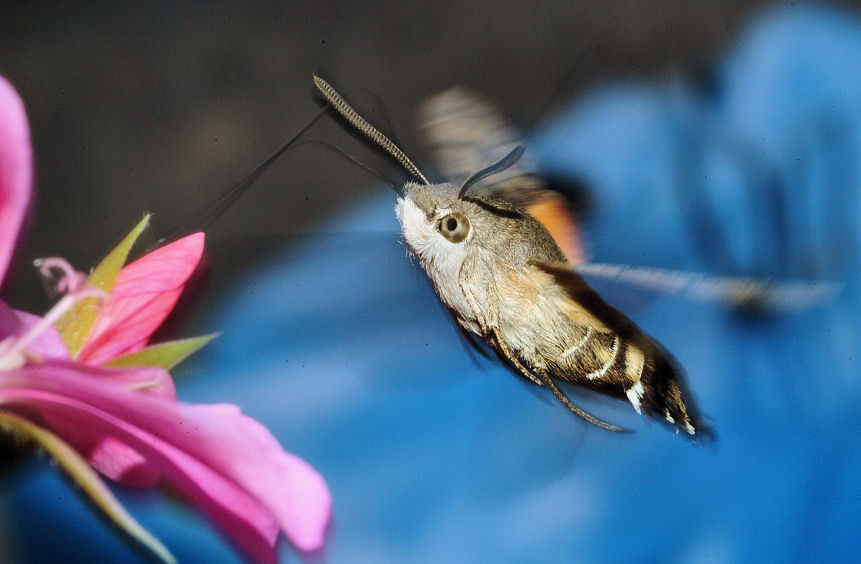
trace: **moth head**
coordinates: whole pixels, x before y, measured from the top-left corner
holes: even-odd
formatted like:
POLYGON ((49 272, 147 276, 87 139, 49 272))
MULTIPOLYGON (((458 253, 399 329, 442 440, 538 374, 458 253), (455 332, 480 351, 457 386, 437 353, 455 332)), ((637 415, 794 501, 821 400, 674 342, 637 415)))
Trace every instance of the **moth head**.
POLYGON ((438 221, 437 228, 442 236, 452 243, 457 244, 463 242, 470 233, 471 226, 467 216, 460 212, 456 211, 452 211, 445 215, 438 221))
POLYGON ((408 183, 399 194, 396 210, 407 243, 412 251, 418 256, 429 273, 433 266, 433 276, 457 272, 465 259, 475 230, 475 222, 470 219, 470 213, 481 214, 477 206, 464 197, 469 189, 486 177, 509 168, 522 156, 524 149, 519 145, 498 161, 472 175, 459 188, 451 184, 430 184, 424 175, 398 146, 355 111, 337 91, 322 78, 315 76, 314 82, 325 98, 340 115, 399 162, 420 183, 408 183))
POLYGON ((509 168, 520 159, 524 151, 523 147, 517 146, 500 160, 477 172, 470 177, 458 188, 450 184, 440 184, 436 185, 409 183, 405 187, 396 209, 405 237, 413 250, 421 256, 414 242, 422 243, 418 239, 433 241, 431 234, 435 231, 451 244, 458 245, 465 243, 470 239, 474 227, 469 219, 470 211, 478 211, 464 198, 470 188, 485 178, 509 168))
POLYGON ((469 202, 462 200, 458 197, 458 188, 450 184, 424 185, 410 183, 405 186, 403 195, 397 199, 396 213, 401 225, 405 241, 413 253, 420 259, 424 266, 436 265, 439 267, 458 268, 467 254, 474 235, 474 226, 470 218, 473 211, 469 202))

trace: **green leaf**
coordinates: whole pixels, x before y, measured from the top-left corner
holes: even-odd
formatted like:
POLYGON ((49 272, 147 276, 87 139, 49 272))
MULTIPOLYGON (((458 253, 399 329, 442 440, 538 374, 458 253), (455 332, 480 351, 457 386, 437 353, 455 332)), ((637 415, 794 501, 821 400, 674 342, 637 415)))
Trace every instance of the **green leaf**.
POLYGON ((175 564, 176 560, 165 546, 134 519, 119 502, 98 475, 78 453, 56 435, 20 417, 4 412, 0 417, 0 429, 24 435, 32 439, 49 453, 66 471, 72 479, 85 493, 94 504, 114 523, 121 529, 149 549, 165 563, 175 564))
POLYGON ((218 334, 211 334, 199 337, 176 340, 157 344, 146 347, 137 352, 115 358, 105 364, 105 366, 120 368, 126 368, 140 366, 157 366, 168 370, 210 342, 218 334))
MULTIPOLYGON (((95 298, 86 298, 78 302, 54 324, 65 342, 72 358, 76 357, 84 343, 98 315, 99 300, 95 298)), ((119 272, 125 263, 132 247, 144 229, 148 226, 151 215, 147 214, 122 241, 119 245, 110 252, 89 275, 87 281, 88 285, 110 293, 119 272)))

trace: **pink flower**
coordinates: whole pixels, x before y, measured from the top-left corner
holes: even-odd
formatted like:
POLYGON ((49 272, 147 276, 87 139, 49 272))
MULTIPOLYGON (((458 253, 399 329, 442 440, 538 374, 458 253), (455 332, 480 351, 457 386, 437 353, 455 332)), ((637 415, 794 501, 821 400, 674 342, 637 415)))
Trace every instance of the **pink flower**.
POLYGON ((161 324, 173 308, 203 254, 204 233, 195 233, 156 250, 121 269, 109 297, 103 304, 82 348, 75 359, 91 364, 100 364, 117 357, 141 350, 146 344, 149 337, 161 324))
POLYGON ((205 510, 255 562, 275 562, 274 544, 281 529, 299 549, 310 550, 320 547, 329 510, 329 494, 322 479, 306 462, 283 451, 273 436, 257 422, 241 414, 235 405, 188 405, 171 400, 169 386, 155 393, 134 391, 139 385, 164 382, 162 369, 113 370, 70 363, 51 361, 3 373, 0 389, 0 407, 22 416, 36 411, 44 420, 46 426, 84 454, 91 453, 109 439, 112 448, 102 448, 96 467, 110 477, 128 485, 150 485, 157 478, 166 480, 205 510))
POLYGON ((2 281, 14 250, 15 244, 30 198, 30 188, 32 176, 32 158, 29 129, 22 102, 8 82, 0 76, 0 110, 3 114, 3 124, 0 128, 0 283, 2 281))
MULTIPOLYGON (((166 481, 205 511, 249 557, 258 562, 276 562, 275 545, 281 531, 302 551, 321 547, 330 514, 330 494, 322 477, 305 461, 284 451, 269 431, 231 404, 193 405, 178 402, 168 368, 204 344, 209 338, 148 345, 148 339, 172 309, 203 252, 203 233, 195 234, 163 247, 120 269, 145 220, 86 280, 61 260, 48 258, 42 265, 43 270, 59 269, 65 272, 58 287, 67 293, 44 318, 16 311, 0 301, 0 430, 27 436, 50 453, 107 516, 163 559, 174 560, 166 548, 127 514, 89 465, 115 481, 142 488, 166 481)), ((2 282, 29 199, 32 170, 28 129, 22 103, 12 87, 0 76, 0 278, 2 282)))

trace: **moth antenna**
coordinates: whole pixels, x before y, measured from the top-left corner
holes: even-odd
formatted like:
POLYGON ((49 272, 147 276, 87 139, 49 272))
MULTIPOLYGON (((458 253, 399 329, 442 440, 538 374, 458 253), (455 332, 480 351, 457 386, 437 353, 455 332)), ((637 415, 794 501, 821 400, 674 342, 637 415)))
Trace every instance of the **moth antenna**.
POLYGON ((398 184, 392 181, 379 172, 344 150, 333 144, 324 140, 315 138, 296 143, 295 148, 302 146, 313 144, 318 144, 338 154, 352 163, 375 177, 382 182, 386 184, 399 194, 403 193, 398 184))
POLYGON ((497 162, 477 172, 468 178, 462 185, 458 195, 458 199, 462 199, 470 187, 489 176, 503 171, 509 168, 513 165, 521 158, 525 151, 525 149, 522 145, 518 145, 497 162))
POLYGON ((613 425, 595 417, 573 404, 555 384, 548 374, 542 371, 536 371, 543 382, 551 391, 557 399, 571 411, 588 422, 606 430, 623 433, 631 432, 629 430, 613 425))
POLYGON ((362 94, 368 96, 372 99, 376 106, 375 111, 379 112, 379 117, 378 122, 385 127, 385 130, 390 132, 388 137, 395 145, 400 146, 401 143, 396 134, 392 119, 387 110, 386 105, 380 95, 375 91, 369 88, 360 87, 347 92, 348 95, 362 94))
POLYGON ((340 94, 327 82, 314 74, 314 83, 329 103, 340 114, 357 130, 364 134, 393 157, 413 176, 418 179, 425 185, 431 185, 415 164, 408 158, 404 152, 387 137, 356 112, 340 94))
POLYGON ((157 245, 173 239, 192 230, 199 230, 206 231, 247 189, 251 187, 273 162, 279 158, 285 151, 295 144, 298 138, 311 128, 325 113, 325 109, 320 111, 304 126, 248 174, 224 192, 197 221, 190 224, 182 224, 167 233, 168 235, 159 239, 157 245))

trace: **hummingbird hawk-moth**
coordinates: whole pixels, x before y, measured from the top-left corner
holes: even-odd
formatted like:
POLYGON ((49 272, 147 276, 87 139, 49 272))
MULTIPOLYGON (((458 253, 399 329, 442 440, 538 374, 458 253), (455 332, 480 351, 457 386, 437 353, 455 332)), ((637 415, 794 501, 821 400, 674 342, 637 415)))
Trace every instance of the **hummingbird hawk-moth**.
POLYGON ((396 211, 407 247, 427 273, 439 297, 462 330, 487 344, 520 374, 538 386, 547 387, 568 409, 591 423, 610 430, 621 431, 619 427, 596 418, 571 402, 555 382, 573 383, 613 397, 628 400, 636 411, 661 418, 694 437, 706 431, 681 381, 681 371, 667 351, 620 312, 608 305, 575 271, 547 228, 522 205, 493 193, 472 191, 482 180, 511 168, 524 153, 518 146, 494 164, 477 172, 459 186, 449 183, 432 184, 394 143, 359 115, 325 80, 315 76, 315 84, 334 108, 354 126, 400 162, 417 181, 407 182, 398 192, 396 211))

